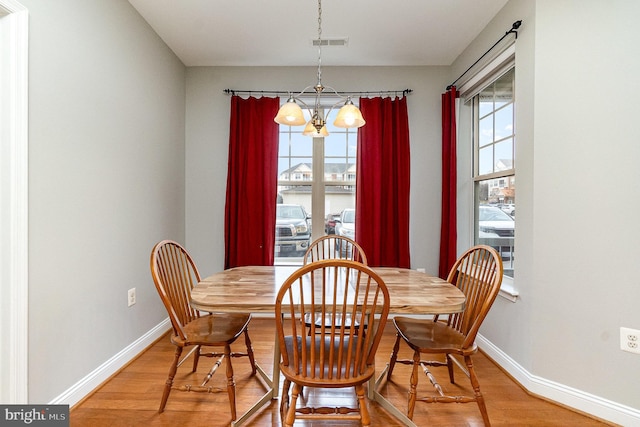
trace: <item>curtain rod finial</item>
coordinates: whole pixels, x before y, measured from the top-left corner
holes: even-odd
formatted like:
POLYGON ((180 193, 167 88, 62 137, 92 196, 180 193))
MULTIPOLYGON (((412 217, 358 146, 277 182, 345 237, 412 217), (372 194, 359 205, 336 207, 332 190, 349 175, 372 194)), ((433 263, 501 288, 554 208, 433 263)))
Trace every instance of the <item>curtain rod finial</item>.
POLYGON ((511 33, 514 33, 517 40, 518 35, 518 33, 517 31, 520 27, 522 23, 522 20, 518 20, 513 23, 511 29, 505 33, 505 36, 511 33))

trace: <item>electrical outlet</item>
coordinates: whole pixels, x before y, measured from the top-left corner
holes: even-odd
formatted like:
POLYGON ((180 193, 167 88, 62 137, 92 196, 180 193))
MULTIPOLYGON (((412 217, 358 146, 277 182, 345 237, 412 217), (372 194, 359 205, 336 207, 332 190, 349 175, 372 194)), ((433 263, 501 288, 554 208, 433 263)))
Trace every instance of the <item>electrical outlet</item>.
POLYGON ((633 353, 640 354, 640 330, 630 329, 631 328, 620 327, 620 345, 622 350, 633 353))
POLYGON ((130 307, 136 303, 136 289, 134 288, 132 288, 128 290, 128 306, 130 307))

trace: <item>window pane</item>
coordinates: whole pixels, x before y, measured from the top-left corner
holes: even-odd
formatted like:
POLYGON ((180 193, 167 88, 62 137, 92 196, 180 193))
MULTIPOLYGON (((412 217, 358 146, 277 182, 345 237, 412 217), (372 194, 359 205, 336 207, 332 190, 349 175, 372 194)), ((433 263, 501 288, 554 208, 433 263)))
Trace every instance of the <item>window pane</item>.
POLYGON ((489 145, 479 151, 479 162, 478 166, 480 175, 491 173, 493 172, 493 145, 489 145))
POLYGON ((504 75, 497 80, 494 84, 495 98, 495 108, 497 109, 508 103, 513 103, 513 87, 514 87, 513 83, 515 72, 514 68, 504 75))
POLYGON ((513 104, 509 104, 495 113, 495 139, 498 140, 512 135, 514 130, 513 127, 513 104))
POLYGON ((325 188, 325 234, 333 234, 344 235, 353 239, 355 230, 355 221, 352 221, 352 215, 355 210, 355 185, 351 186, 337 186, 327 185, 325 188), (347 220, 343 220, 346 214, 347 220))
POLYGON ((346 154, 345 143, 344 138, 339 138, 331 137, 335 134, 331 133, 324 141, 325 147, 325 157, 333 157, 340 156, 344 157, 347 153, 346 154))
MULTIPOLYGON (((312 166, 311 159, 307 158, 291 158, 292 166, 288 172, 290 180, 301 181, 311 181, 313 177, 312 174, 312 166)), ((280 178, 283 179, 288 179, 286 178, 280 178)))
POLYGON ((289 136, 287 133, 282 132, 280 133, 279 142, 278 153, 279 157, 285 157, 289 156, 290 145, 289 136))
POLYGON ((333 162, 329 159, 325 159, 324 182, 339 181, 349 181, 351 176, 355 176, 355 164, 349 163, 337 163, 333 162))
POLYGON ((278 173, 279 179, 284 179, 282 174, 290 168, 290 159, 285 157, 286 158, 280 157, 278 160, 278 173))
POLYGON ((480 120, 479 125, 479 140, 480 148, 494 141, 493 124, 493 120, 494 116, 492 114, 480 120))
POLYGON ((312 230, 310 218, 311 206, 311 185, 296 185, 294 186, 278 186, 278 193, 279 200, 276 209, 276 230, 275 253, 276 262, 286 262, 293 257, 299 261, 311 242, 311 234, 312 230))
MULTIPOLYGON (((355 187, 356 167, 355 162, 357 139, 357 129, 347 129, 331 127, 329 137, 325 138, 325 173, 324 177, 325 205, 325 234, 339 234, 353 239, 355 231, 355 223, 353 219, 355 208, 355 187), (343 185, 337 185, 338 181, 343 185)), ((338 114, 335 110, 332 115, 338 114)))
MULTIPOLYGON (((336 132, 342 132, 346 129, 334 127, 333 124, 334 121, 337 116, 339 109, 341 106, 340 104, 338 107, 333 109, 328 115, 326 118, 326 123, 325 125, 330 135, 336 132)), ((326 110, 330 109, 327 105, 326 110)))
POLYGON ((479 117, 482 118, 493 111, 494 107, 493 106, 493 93, 492 89, 488 91, 483 91, 479 96, 479 117))
POLYGON ((313 138, 307 137, 297 133, 291 135, 291 156, 306 156, 310 158, 312 157, 312 148, 313 138))
POLYGON ((480 181, 476 183, 476 207, 475 239, 477 244, 484 244, 494 247, 502 256, 505 275, 513 277, 515 250, 515 181, 510 177, 500 178, 480 181))
POLYGON ((494 171, 508 170, 513 168, 513 153, 512 149, 513 145, 513 138, 508 139, 495 144, 495 167, 494 171))

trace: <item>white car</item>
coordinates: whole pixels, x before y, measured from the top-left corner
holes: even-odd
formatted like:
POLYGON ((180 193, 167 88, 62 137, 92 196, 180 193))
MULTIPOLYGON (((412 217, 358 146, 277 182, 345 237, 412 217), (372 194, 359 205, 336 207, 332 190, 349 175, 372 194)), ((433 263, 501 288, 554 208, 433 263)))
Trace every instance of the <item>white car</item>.
POLYGON ((355 232, 355 209, 344 209, 341 213, 339 218, 336 219, 335 232, 338 236, 343 236, 354 240, 355 232))
POLYGON ((513 204, 505 204, 500 207, 501 210, 511 216, 514 216, 515 210, 515 205, 513 204))
POLYGON ((478 236, 480 244, 485 244, 493 247, 502 254, 512 254, 514 250, 514 239, 515 223, 514 219, 500 208, 492 206, 479 206, 478 236))

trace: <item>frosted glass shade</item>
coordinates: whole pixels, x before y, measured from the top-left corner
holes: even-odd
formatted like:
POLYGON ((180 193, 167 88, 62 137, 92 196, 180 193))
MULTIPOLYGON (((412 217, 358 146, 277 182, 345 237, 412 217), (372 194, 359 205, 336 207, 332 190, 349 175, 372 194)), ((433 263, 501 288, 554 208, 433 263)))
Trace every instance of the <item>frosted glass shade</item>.
POLYGON ((357 106, 350 102, 347 102, 339 111, 333 124, 337 127, 344 128, 358 128, 362 126, 366 123, 360 111, 357 106))
POLYGON ((301 109, 295 102, 291 97, 286 103, 281 106, 274 120, 277 124, 292 126, 297 126, 304 125, 306 122, 301 109))
POLYGON ((317 130, 313 124, 312 121, 309 121, 306 126, 302 134, 302 135, 306 136, 317 137, 325 137, 329 135, 329 134, 325 126, 322 127, 319 132, 317 130))

